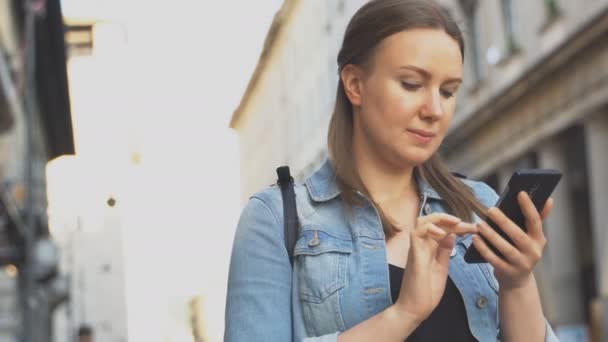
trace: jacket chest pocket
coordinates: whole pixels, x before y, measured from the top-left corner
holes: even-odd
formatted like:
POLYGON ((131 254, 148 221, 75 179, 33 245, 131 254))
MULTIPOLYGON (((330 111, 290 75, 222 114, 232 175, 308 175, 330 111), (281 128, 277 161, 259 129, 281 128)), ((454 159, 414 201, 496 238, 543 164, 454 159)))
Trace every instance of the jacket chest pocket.
POLYGON ((322 230, 316 229, 314 230, 304 230, 298 239, 294 251, 294 255, 296 259, 296 268, 298 284, 299 297, 302 304, 303 315, 306 325, 307 333, 312 336, 317 336, 332 333, 336 331, 343 331, 345 327, 341 312, 339 297, 339 290, 345 286, 348 261, 348 257, 352 251, 352 241, 337 238, 322 230))
POLYGON ((499 291, 499 285, 494 275, 493 274, 493 268, 488 263, 484 263, 478 266, 482 267, 481 268, 488 283, 492 289, 497 295, 499 291))
MULTIPOLYGON (((485 262, 484 263, 472 264, 462 264, 469 266, 477 267, 482 274, 485 280, 484 284, 487 284, 488 287, 492 289, 495 294, 498 294, 499 289, 499 285, 496 279, 493 274, 493 268, 489 263, 485 262)), ((459 242, 461 250, 461 254, 464 255, 468 249, 472 244, 472 238, 473 237, 469 236, 459 242)))

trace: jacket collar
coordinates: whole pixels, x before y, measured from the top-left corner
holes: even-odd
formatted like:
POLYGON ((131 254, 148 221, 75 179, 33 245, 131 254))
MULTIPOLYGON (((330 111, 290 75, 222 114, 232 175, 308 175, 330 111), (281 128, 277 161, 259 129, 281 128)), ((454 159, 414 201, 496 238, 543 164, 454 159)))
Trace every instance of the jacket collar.
MULTIPOLYGON (((317 202, 323 202, 328 201, 338 196, 340 192, 335 172, 330 160, 326 159, 320 168, 311 175, 305 182, 308 191, 312 199, 317 202)), ((441 200, 441 197, 428 183, 421 179, 418 179, 418 185, 422 196, 439 200, 441 200)))

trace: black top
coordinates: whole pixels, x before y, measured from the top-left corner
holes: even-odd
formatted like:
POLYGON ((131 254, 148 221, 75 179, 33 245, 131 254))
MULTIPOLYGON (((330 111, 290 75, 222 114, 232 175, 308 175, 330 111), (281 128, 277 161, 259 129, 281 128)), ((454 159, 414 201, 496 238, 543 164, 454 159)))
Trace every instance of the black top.
MULTIPOLYGON (((419 325, 416 329, 406 340, 407 342, 438 341, 477 341, 471 333, 469 329, 467 316, 463 300, 457 288, 449 276, 448 277, 445 291, 438 305, 428 318, 419 325)), ((389 269, 391 293, 393 304, 397 300, 401 286, 404 270, 402 268, 389 264, 389 269)))

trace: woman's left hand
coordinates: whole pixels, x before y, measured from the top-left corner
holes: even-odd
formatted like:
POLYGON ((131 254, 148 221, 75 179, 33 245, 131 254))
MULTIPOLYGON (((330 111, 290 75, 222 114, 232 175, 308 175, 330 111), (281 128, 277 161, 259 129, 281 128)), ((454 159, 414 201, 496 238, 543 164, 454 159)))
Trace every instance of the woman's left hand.
POLYGON ((526 230, 522 230, 497 208, 493 207, 488 210, 488 218, 495 222, 513 242, 513 245, 503 238, 484 221, 480 221, 477 225, 481 235, 489 241, 503 255, 504 259, 495 254, 479 236, 473 236, 473 243, 480 253, 494 268, 494 272, 501 289, 518 288, 525 286, 531 278, 532 271, 541 258, 546 242, 545 236, 543 231, 542 222, 552 209, 553 201, 550 197, 540 214, 537 210, 526 192, 519 192, 518 201, 525 218, 526 230))

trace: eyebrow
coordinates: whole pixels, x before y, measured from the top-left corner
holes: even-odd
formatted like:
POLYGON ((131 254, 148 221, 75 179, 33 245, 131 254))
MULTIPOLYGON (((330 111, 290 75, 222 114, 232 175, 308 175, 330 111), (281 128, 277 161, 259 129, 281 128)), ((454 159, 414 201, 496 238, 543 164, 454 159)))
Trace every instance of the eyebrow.
MULTIPOLYGON (((398 69, 401 69, 410 70, 418 73, 422 75, 424 78, 429 79, 431 78, 431 74, 426 70, 412 65, 404 65, 406 66, 402 66, 398 69)), ((449 78, 444 82, 447 83, 451 83, 455 82, 462 83, 462 79, 457 77, 455 78, 449 78)))

